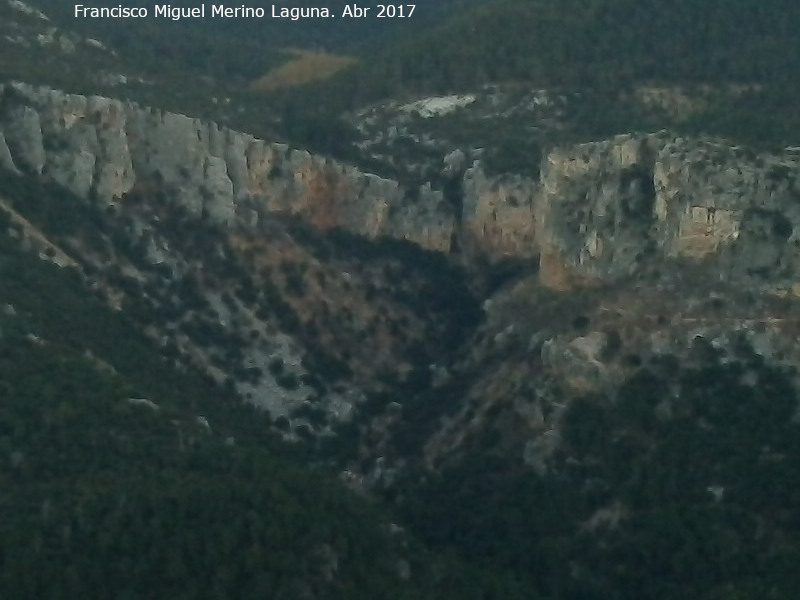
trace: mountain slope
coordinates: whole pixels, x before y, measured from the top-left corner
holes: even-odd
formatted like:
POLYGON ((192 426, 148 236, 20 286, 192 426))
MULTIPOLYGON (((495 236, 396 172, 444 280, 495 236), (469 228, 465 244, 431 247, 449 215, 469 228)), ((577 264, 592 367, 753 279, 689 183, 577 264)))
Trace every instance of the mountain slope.
MULTIPOLYGON (((774 147, 796 144, 800 137, 800 124, 792 107, 797 93, 794 58, 800 50, 795 32, 800 24, 800 11, 795 3, 783 0, 692 3, 631 2, 619 0, 557 2, 526 0, 507 0, 463 12, 438 27, 406 39, 330 81, 309 88, 285 100, 300 114, 315 115, 313 106, 300 110, 305 98, 326 97, 327 119, 344 110, 354 111, 390 98, 417 99, 436 94, 467 93, 490 99, 496 93, 490 86, 501 84, 507 89, 544 90, 570 98, 564 123, 569 133, 572 125, 584 139, 599 139, 624 132, 670 128, 690 134, 722 135, 746 143, 774 147)), ((517 115, 511 124, 496 122, 495 127, 535 136, 536 119, 517 115)), ((480 134, 475 122, 466 126, 480 134)))
POLYGON ((476 8, 434 30, 426 31, 386 52, 372 69, 378 84, 413 87, 434 91, 443 91, 505 81, 528 81, 539 87, 595 85, 616 86, 633 81, 781 83, 792 81, 793 57, 798 44, 794 31, 800 19, 800 12, 795 3, 782 0, 691 3, 687 0, 666 5, 655 1, 639 2, 619 0, 552 2, 537 0, 509 0, 476 8))
MULTIPOLYGON (((150 598, 168 595, 196 599, 265 594, 278 598, 438 598, 521 597, 520 590, 487 572, 470 570, 450 556, 430 554, 376 503, 344 485, 325 469, 312 470, 298 458, 304 454, 282 444, 269 431, 269 420, 234 399, 230 390, 217 386, 193 366, 179 361, 141 333, 141 322, 114 304, 115 297, 74 261, 61 262, 66 253, 10 207, 5 197, 0 212, 0 433, 0 483, 5 491, 0 500, 0 594, 17 598, 150 598)), ((90 222, 92 214, 73 204, 72 223, 57 219, 61 231, 90 222)), ((53 191, 30 184, 41 203, 52 206, 59 201, 53 191)), ((39 224, 51 235, 53 225, 39 213, 39 224)), ((3 193, 15 192, 6 181, 3 193)))
MULTIPOLYGON (((13 516, 3 537, 25 551, 0 550, 12 566, 1 581, 32 596, 98 594, 122 580, 133 597, 262 594, 291 598, 386 597, 712 600, 793 599, 798 587, 798 378, 800 363, 800 161, 796 148, 762 149, 798 140, 791 75, 797 8, 782 2, 660 6, 624 1, 514 2, 484 6, 327 82, 269 94, 280 110, 261 122, 242 92, 219 94, 237 78, 202 79, 205 61, 186 79, 151 86, 152 107, 18 84, 0 86, 0 205, 7 214, 0 310, 3 349, 0 445, 9 458, 0 476, 20 485, 0 503, 13 516), (359 159, 362 168, 225 127, 236 119, 249 132, 266 125, 359 159), (28 578, 41 557, 54 558, 50 589, 28 578), (146 569, 160 578, 143 588, 146 569), (288 548, 291 561, 270 550, 288 548), (162 101, 189 114, 169 113, 162 101), (223 123, 195 117, 219 114, 223 123)), ((202 39, 202 30, 187 24, 186 34, 160 76, 190 56, 182 41, 202 39)))

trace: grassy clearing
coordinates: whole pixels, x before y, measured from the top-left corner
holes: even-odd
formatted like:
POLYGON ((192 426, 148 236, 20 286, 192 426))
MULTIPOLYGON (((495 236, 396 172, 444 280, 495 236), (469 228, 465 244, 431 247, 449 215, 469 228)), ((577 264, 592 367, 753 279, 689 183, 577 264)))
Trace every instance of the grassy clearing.
POLYGON ((296 87, 317 81, 325 80, 342 70, 356 63, 357 59, 350 57, 297 49, 289 49, 285 51, 292 58, 282 65, 271 70, 253 82, 252 86, 254 90, 267 92, 285 88, 296 87))

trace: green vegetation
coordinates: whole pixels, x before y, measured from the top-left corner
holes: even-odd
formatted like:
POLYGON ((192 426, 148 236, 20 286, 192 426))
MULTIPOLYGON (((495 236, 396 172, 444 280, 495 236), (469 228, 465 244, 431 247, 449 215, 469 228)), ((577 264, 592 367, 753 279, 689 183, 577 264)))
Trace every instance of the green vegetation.
MULTIPOLYGON (((293 137, 291 129, 284 129, 279 107, 283 104, 252 88, 252 84, 267 73, 293 62, 286 52, 287 47, 314 53, 323 51, 357 57, 374 55, 376 47, 444 21, 456 10, 478 0, 443 0, 417 11, 413 22, 408 19, 304 19, 297 21, 271 18, 271 6, 248 0, 235 5, 265 9, 265 19, 236 18, 174 19, 153 17, 154 4, 143 0, 127 2, 126 7, 146 7, 151 15, 145 19, 75 19, 73 5, 54 0, 31 0, 29 4, 44 11, 51 20, 45 23, 15 10, 4 2, 0 4, 0 80, 19 80, 88 95, 100 93, 207 119, 268 138, 285 136, 302 145, 306 137, 293 137), (38 41, 38 35, 54 27, 60 28, 49 42, 38 41), (85 43, 84 37, 102 42, 107 51, 85 43), (21 35, 23 42, 14 42, 4 36, 15 39, 21 35), (26 26, 18 30, 17 22, 26 26)), ((345 4, 336 0, 320 0, 312 4, 339 13, 345 4)), ((201 6, 198 0, 180 0, 169 3, 172 8, 201 6)), ((114 0, 99 0, 92 7, 118 6, 114 0)), ((376 7, 379 2, 368 0, 359 5, 376 7)), ((332 147, 312 143, 313 148, 332 147)))
POLYGON ((165 403, 158 409, 130 403, 131 386, 123 379, 99 369, 88 360, 53 343, 28 340, 4 320, 0 351, 0 449, 5 460, 0 464, 0 481, 5 491, 0 500, 0 590, 5 598, 132 598, 174 597, 191 599, 257 596, 292 599, 306 595, 329 598, 423 598, 435 584, 429 569, 418 561, 425 552, 410 556, 415 582, 402 584, 396 563, 405 555, 400 542, 386 531, 386 518, 374 505, 344 489, 339 483, 279 458, 249 443, 231 445, 190 417, 165 403))
POLYGON ((792 372, 765 366, 756 355, 726 364, 710 357, 705 366, 680 368, 672 356, 646 365, 612 397, 584 397, 573 400, 560 430, 563 442, 546 475, 537 476, 514 460, 495 453, 496 441, 484 436, 460 462, 417 488, 400 506, 407 519, 432 547, 456 549, 463 558, 483 561, 495 570, 508 569, 547 598, 567 599, 594 598, 660 600, 738 598, 793 599, 800 584, 795 566, 800 550, 797 515, 800 448, 795 417, 798 399, 791 385, 792 372))
POLYGON ((357 78, 356 93, 388 95, 407 89, 444 92, 472 88, 488 83, 522 81, 541 87, 596 87, 608 89, 635 82, 710 83, 793 83, 793 57, 800 48, 795 29, 800 21, 800 7, 788 0, 710 0, 701 4, 687 0, 672 2, 621 0, 505 0, 478 8, 387 51, 357 78))
MULTIPOLYGON (((0 533, 0 598, 337 598, 621 600, 789 600, 798 595, 800 440, 792 372, 766 365, 755 355, 722 361, 712 345, 696 339, 691 366, 626 353, 621 360, 639 372, 614 394, 573 398, 559 429, 562 444, 540 476, 521 461, 522 447, 510 458, 499 452, 499 430, 472 437, 465 455, 423 481, 412 472, 393 502, 412 534, 390 533, 391 515, 380 503, 349 491, 330 473, 304 465, 302 450, 285 446, 269 433, 270 420, 243 405, 232 392, 183 362, 175 344, 157 348, 140 330, 148 318, 177 319, 188 307, 197 312, 180 327, 203 347, 225 347, 218 365, 239 362, 237 340, 209 315, 195 276, 146 283, 149 298, 178 298, 174 303, 148 306, 141 287, 118 271, 107 278, 127 295, 124 311, 113 310, 91 287, 92 274, 42 261, 20 245, 20 230, 0 212, 0 533)), ((363 51, 391 29, 376 27, 371 40, 351 41, 358 29, 341 29, 331 47, 360 51, 361 63, 322 83, 256 94, 251 81, 283 63, 277 49, 287 43, 239 20, 209 33, 209 22, 124 24, 101 22, 101 34, 121 55, 117 59, 83 47, 66 62, 50 47, 0 48, 0 79, 22 78, 79 92, 117 95, 115 86, 99 87, 95 74, 112 70, 156 81, 126 86, 122 95, 140 102, 216 120, 220 123, 358 161, 354 133, 340 113, 382 98, 471 90, 497 82, 567 94, 560 137, 537 136, 516 116, 475 125, 457 111, 430 125, 458 145, 486 143, 485 166, 494 173, 512 171, 536 176, 540 157, 551 143, 668 126, 689 133, 718 133, 762 147, 797 143, 800 136, 795 60, 800 51, 800 4, 786 0, 677 0, 505 0, 471 10, 433 30, 424 30, 439 18, 427 17, 420 33, 380 54, 363 51), (640 101, 641 85, 689 90, 703 100, 681 114, 640 101)), ((439 255, 400 241, 369 242, 336 230, 323 238, 300 226, 290 232, 319 258, 384 271, 369 293, 406 307, 425 330, 425 340, 403 346, 410 369, 401 376, 387 373, 380 389, 324 451, 323 459, 358 456, 359 428, 391 406, 401 417, 385 439, 386 458, 416 460, 445 415, 461 408, 472 381, 444 376, 429 364, 437 357, 457 355, 482 315, 461 271, 439 255)), ((210 228, 176 218, 162 224, 193 228, 192 251, 207 258, 207 277, 224 272, 233 284, 223 302, 246 302, 312 347, 303 362, 314 375, 299 378, 275 360, 267 368, 287 390, 309 383, 322 395, 326 383, 353 377, 346 347, 337 355, 313 347, 314 337, 290 302, 310 294, 304 263, 285 263, 258 287, 210 228)), ((0 193, 58 243, 73 235, 99 252, 108 246, 133 265, 144 265, 144 250, 77 198, 44 184, 2 175, 0 193)), ((592 325, 579 309, 593 301, 590 293, 568 299, 541 289, 526 324, 538 331, 565 324, 582 333, 592 325)), ((294 44, 314 45, 330 32, 319 21, 282 32, 294 44)), ((321 428, 327 415, 310 401, 289 415, 321 428)), ((791 224, 765 212, 765 231, 778 240, 790 238, 791 224)), ((71 6, 52 0, 41 4, 62 20, 71 6)), ((641 173, 630 171, 624 184, 642 186, 641 173)), ((8 5, 0 3, 0 27, 12 17, 8 5)), ((608 355, 624 352, 618 335, 608 355)), ((642 206, 629 205, 629 217, 643 213, 642 206)), ((235 372, 243 381, 258 372, 235 372)), ((288 432, 288 418, 275 423, 288 432)))
MULTIPOLYGON (((523 588, 446 555, 432 555, 411 536, 391 530, 391 516, 376 503, 347 489, 329 473, 302 465, 299 452, 282 444, 268 433, 268 420, 189 367, 178 365, 153 346, 124 311, 115 311, 91 291, 77 269, 59 267, 22 249, 20 229, 0 210, 0 423, 0 595, 5 598, 183 598, 195 600, 249 597, 357 599, 523 598, 523 588)), ((65 234, 84 224, 80 204, 65 193, 59 206, 53 189, 28 189, 50 201, 30 207, 29 217, 46 224, 51 207, 74 205, 78 223, 51 224, 65 234)), ((18 200, 26 198, 10 178, 1 189, 18 200)), ((302 416, 318 421, 319 416, 311 407, 302 416)))
MULTIPOLYGON (((435 28, 410 37, 331 80, 307 88, 288 98, 295 114, 311 113, 316 98, 326 97, 325 110, 330 115, 382 99, 479 90, 483 85, 504 84, 570 95, 563 118, 567 128, 554 141, 531 133, 531 120, 514 116, 486 121, 504 136, 499 140, 481 134, 480 123, 470 123, 461 133, 490 149, 490 170, 530 173, 539 145, 597 138, 635 130, 675 129, 684 133, 723 135, 745 143, 773 147, 799 143, 800 119, 793 107, 799 92, 793 59, 800 51, 796 30, 800 27, 800 6, 788 0, 715 0, 701 3, 685 0, 674 2, 619 0, 506 0, 475 8, 435 28), (682 113, 644 105, 640 97, 642 85, 685 91, 695 104, 682 113)), ((454 115, 441 119, 442 123, 459 118, 454 115)))
MULTIPOLYGON (((371 241, 340 229, 333 230, 322 237, 301 223, 296 223, 292 230, 295 237, 310 246, 318 257, 328 260, 335 259, 352 261, 353 268, 368 269, 374 265, 382 265, 386 282, 395 283, 382 291, 421 319, 434 335, 429 336, 434 347, 432 354, 451 353, 458 349, 482 318, 482 310, 476 298, 467 286, 464 271, 441 253, 425 250, 408 241, 385 238, 371 241)), ((429 351, 410 351, 408 359, 420 366, 426 366, 430 363, 429 351)))
MULTIPOLYGON (((484 6, 473 0, 452 0, 418 7, 413 20, 375 19, 308 19, 286 24, 277 19, 147 19, 134 24, 113 19, 74 20, 71 6, 54 0, 37 2, 63 30, 99 39, 116 51, 114 55, 80 41, 72 53, 61 52, 57 43, 21 49, 0 34, 0 78, 25 80, 86 94, 101 93, 204 118, 269 139, 279 139, 381 171, 353 145, 358 133, 341 118, 342 113, 382 99, 478 90, 484 85, 510 85, 525 89, 545 89, 569 97, 557 136, 543 135, 534 119, 513 115, 460 125, 456 114, 430 125, 453 132, 453 144, 476 144, 486 149, 485 166, 492 172, 508 171, 536 175, 540 155, 551 145, 639 130, 675 129, 689 134, 708 133, 769 147, 797 144, 800 137, 800 117, 794 107, 799 92, 792 58, 800 51, 796 32, 800 24, 800 7, 788 0, 749 0, 663 3, 656 0, 504 0, 484 6), (288 89, 253 90, 253 83, 265 74, 293 68, 286 47, 319 54, 320 50, 357 57, 358 63, 327 80, 288 89), (694 105, 677 112, 642 103, 641 86, 684 91, 694 105), (124 84, 109 82, 120 73, 128 78, 124 84)), ((0 32, 15 38, 16 30, 3 30, 2 21, 23 21, 32 28, 42 27, 4 4, 0 6, 0 32)), ((333 1, 313 4, 337 6, 333 1)), ((172 6, 200 4, 189 1, 172 6)))

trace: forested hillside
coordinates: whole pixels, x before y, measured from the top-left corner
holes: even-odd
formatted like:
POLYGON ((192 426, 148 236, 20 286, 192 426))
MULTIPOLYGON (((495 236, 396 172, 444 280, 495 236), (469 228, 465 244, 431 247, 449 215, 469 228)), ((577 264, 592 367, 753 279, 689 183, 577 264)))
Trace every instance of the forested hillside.
MULTIPOLYGON (((229 78, 234 77, 255 78, 280 59, 276 51, 287 48, 300 48, 368 56, 378 48, 402 41, 412 32, 418 33, 439 24, 477 4, 477 0, 424 0, 416 5, 411 19, 371 18, 339 18, 347 3, 340 0, 286 1, 273 3, 277 9, 306 7, 327 8, 337 16, 331 20, 314 18, 296 20, 271 18, 272 6, 250 0, 227 6, 265 9, 265 18, 216 18, 172 20, 152 17, 138 21, 74 19, 74 5, 52 0, 36 0, 32 1, 62 26, 100 38, 122 53, 131 54, 150 68, 158 68, 165 60, 199 75, 229 78)), ((183 0, 169 3, 169 7, 197 7, 204 3, 198 0, 183 0)), ((125 7, 145 6, 152 16, 154 3, 142 0, 125 3, 125 7)), ((377 14, 377 0, 368 0, 357 4, 361 8, 370 7, 371 14, 377 14)), ((113 0, 103 0, 91 6, 118 6, 113 0)), ((212 5, 206 2, 209 14, 212 5)))
POLYGON ((88 275, 4 203, 27 193, 29 214, 49 231, 64 231, 93 219, 89 206, 55 214, 51 209, 71 200, 49 186, 20 188, 18 177, 0 182, 0 379, 0 577, 0 595, 4 598, 185 598, 194 600, 267 596, 273 598, 405 598, 523 598, 521 590, 490 571, 475 570, 446 553, 432 554, 402 529, 379 503, 345 486, 331 469, 309 467, 301 452, 279 441, 269 430, 269 419, 187 364, 180 364, 146 337, 126 312, 114 308, 88 275))
POLYGON ((590 85, 613 87, 633 81, 727 83, 786 83, 793 81, 794 59, 800 46, 796 33, 800 18, 800 6, 786 0, 737 0, 730 2, 710 0, 701 4, 687 0, 672 2, 620 0, 506 0, 476 9, 390 49, 366 69, 362 85, 367 87, 367 71, 376 90, 385 85, 388 92, 406 88, 445 91, 501 81, 527 81, 541 87, 590 85))
POLYGON ((796 433, 797 398, 790 381, 793 373, 763 365, 761 359, 746 348, 739 360, 721 356, 704 366, 682 366, 669 355, 644 366, 613 395, 584 395, 570 405, 560 432, 563 443, 546 472, 534 474, 496 449, 504 444, 494 434, 475 438, 461 460, 407 493, 401 504, 404 516, 433 547, 457 547, 461 556, 473 560, 487 558, 496 569, 506 567, 544 597, 564 599, 719 600, 792 600, 800 584, 795 567, 800 556, 797 513, 800 447, 796 433))
POLYGON ((653 0, 506 0, 468 10, 438 27, 410 36, 331 81, 306 89, 304 95, 290 95, 285 102, 296 112, 307 103, 306 114, 315 114, 313 98, 325 96, 326 115, 392 97, 475 91, 488 84, 513 84, 528 88, 580 92, 586 101, 576 104, 570 119, 579 118, 578 128, 599 137, 638 128, 678 128, 690 133, 719 134, 751 143, 778 145, 795 144, 800 138, 800 121, 792 107, 798 92, 795 58, 800 52, 800 4, 785 0, 711 0, 699 3, 688 0, 666 3, 653 0), (712 99, 703 99, 702 109, 691 119, 641 118, 638 103, 630 101, 642 86, 676 88, 703 97, 712 89, 720 93, 712 99))
MULTIPOLYGON (((704 3, 615 0, 504 0, 484 6, 473 0, 453 0, 418 5, 411 19, 186 19, 178 21, 151 18, 135 21, 74 19, 71 6, 51 0, 32 1, 52 18, 50 22, 37 24, 27 40, 14 42, 22 30, 0 23, 0 76, 51 85, 81 94, 101 93, 208 119, 270 139, 279 139, 358 163, 366 159, 356 147, 358 132, 341 115, 389 99, 408 99, 453 92, 483 93, 484 86, 511 86, 525 90, 545 89, 569 98, 565 114, 566 131, 579 130, 584 139, 597 139, 630 130, 678 129, 686 133, 722 135, 747 143, 775 146, 796 145, 800 139, 800 117, 792 107, 799 92, 792 58, 799 53, 800 7, 786 0, 710 0, 704 3), (689 98, 690 110, 681 115, 642 109, 642 89, 689 98), (318 61, 263 79, 297 58, 299 49, 318 53, 318 61), (307 81, 296 72, 303 69, 320 70, 303 85, 286 87, 285 81, 307 81), (86 42, 98 38, 106 50, 86 42), (5 44, 15 60, 3 58, 5 44)), ((517 138, 525 137, 532 124, 508 118, 505 123, 489 125, 489 130, 512 131, 517 138)), ((0 17, 28 23, 37 21, 0 3, 0 17)), ((562 140, 536 140, 536 145, 567 142, 577 137, 569 134, 562 140)), ((341 7, 333 0, 313 6, 341 7)), ((474 124, 459 130, 470 137, 474 124)), ((199 2, 184 2, 173 6, 196 6, 199 2)))

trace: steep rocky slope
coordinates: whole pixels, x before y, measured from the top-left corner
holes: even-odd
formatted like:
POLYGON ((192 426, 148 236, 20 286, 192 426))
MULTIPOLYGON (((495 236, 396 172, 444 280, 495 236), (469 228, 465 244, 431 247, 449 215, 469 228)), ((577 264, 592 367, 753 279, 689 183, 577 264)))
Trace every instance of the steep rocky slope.
MULTIPOLYGON (((344 231, 371 240, 400 239, 471 265, 490 265, 489 273, 510 261, 528 271, 538 269, 537 286, 563 292, 602 287, 648 277, 662 287, 685 287, 678 277, 684 265, 705 271, 711 285, 746 285, 750 291, 786 296, 797 290, 795 199, 800 191, 800 163, 795 153, 756 154, 720 140, 683 138, 667 133, 619 136, 610 140, 556 148, 542 159, 539 179, 515 175, 487 176, 478 160, 471 166, 448 161, 438 190, 427 184, 411 189, 338 162, 183 116, 98 97, 89 98, 18 84, 0 86, 0 163, 11 172, 43 178, 102 209, 142 251, 141 265, 124 268, 142 285, 157 289, 153 268, 195 281, 224 328, 231 318, 221 296, 224 285, 211 293, 198 274, 210 264, 202 244, 175 232, 179 224, 199 223, 227 261, 241 260, 240 270, 220 273, 221 279, 256 273, 279 269, 281 285, 294 280, 295 294, 291 309, 307 315, 306 326, 323 310, 317 299, 326 293, 341 310, 364 306, 359 319, 376 319, 369 304, 341 289, 383 287, 375 270, 336 266, 306 245, 311 238, 285 232, 285 218, 318 232, 344 231), (320 283, 333 271, 338 293, 320 283)), ((107 269, 115 260, 115 249, 89 252, 84 239, 72 252, 107 269)), ((243 330, 260 330, 253 310, 239 305, 243 330)), ((267 371, 269 358, 247 357, 247 368, 267 371)), ((406 326, 409 340, 425 338, 429 333, 406 326)), ((346 355, 362 346, 350 339, 346 355)), ((329 337, 323 325, 316 340, 329 337)))
POLYGON ((85 97, 19 84, 0 88, 0 157, 3 201, 17 232, 43 258, 75 271, 81 283, 136 323, 175 369, 201 369, 210 379, 270 413, 273 426, 290 439, 308 439, 324 461, 339 461, 350 483, 384 494, 435 544, 504 555, 490 540, 538 540, 510 561, 527 568, 549 554, 574 567, 553 566, 546 582, 530 584, 540 592, 597 586, 624 590, 629 572, 605 574, 616 559, 631 566, 627 543, 651 545, 647 518, 713 512, 714 536, 737 540, 737 548, 760 548, 782 565, 793 550, 779 532, 792 532, 791 493, 753 501, 759 480, 793 476, 798 320, 797 228, 800 161, 795 152, 759 153, 715 139, 682 137, 663 130, 546 150, 534 175, 488 175, 478 157, 447 156, 434 183, 411 187, 348 165, 188 117, 99 97, 85 97), (473 521, 470 495, 497 503, 496 519, 519 519, 497 534, 486 520, 473 521), (535 515, 505 502, 530 497, 540 510, 535 515), (690 477, 677 467, 694 455, 699 464, 690 477), (701 450, 708 430, 720 435, 712 451, 701 450), (436 512, 445 497, 455 498, 452 516, 436 512), (741 448, 759 459, 744 468, 741 448), (560 498, 558 510, 545 509, 550 496, 560 498))
POLYGON ((194 216, 205 215, 210 222, 251 228, 271 212, 297 215, 320 231, 339 227, 368 238, 387 237, 406 239, 432 251, 451 252, 453 239, 466 238, 477 252, 494 258, 528 256, 542 251, 545 276, 563 266, 582 278, 607 280, 634 272, 649 254, 696 258, 718 256, 724 277, 747 276, 780 263, 781 283, 791 287, 793 266, 784 249, 792 245, 795 216, 791 201, 797 193, 798 156, 793 152, 758 155, 720 140, 679 138, 668 133, 632 135, 553 150, 542 160, 540 180, 517 176, 487 177, 478 163, 451 174, 457 185, 447 194, 428 185, 410 189, 343 164, 191 118, 97 97, 87 98, 14 83, 1 87, 0 162, 12 171, 43 175, 81 197, 111 205, 133 190, 156 187, 194 216))
POLYGON ((466 588, 459 598, 480 598, 496 584, 475 578, 451 560, 430 553, 374 502, 351 489, 334 474, 311 469, 268 431, 264 412, 244 405, 191 366, 174 367, 126 311, 107 305, 102 294, 93 294, 77 268, 29 222, 2 203, 0 213, 0 415, 0 483, 5 491, 0 498, 0 593, 2 597, 52 599, 68 597, 144 599, 166 595, 198 600, 265 596, 285 598, 443 598, 456 581, 466 588))
POLYGON ((422 188, 413 202, 401 186, 338 163, 181 116, 141 109, 102 98, 87 98, 9 85, 3 89, 2 157, 9 174, 4 183, 7 204, 40 228, 58 256, 78 267, 90 286, 105 293, 111 303, 133 315, 166 355, 202 368, 219 383, 234 387, 245 399, 268 410, 288 430, 301 425, 324 431, 327 420, 347 419, 354 404, 388 372, 401 372, 453 347, 463 335, 461 307, 449 307, 443 296, 466 298, 466 313, 477 314, 462 280, 438 256, 407 242, 387 240, 410 237, 425 248, 449 250, 453 216, 441 213, 441 193, 422 188), (385 237, 379 246, 366 246, 358 240, 385 237), (449 279, 454 282, 445 293, 435 285, 449 279), (421 214, 434 214, 431 227, 421 214))

